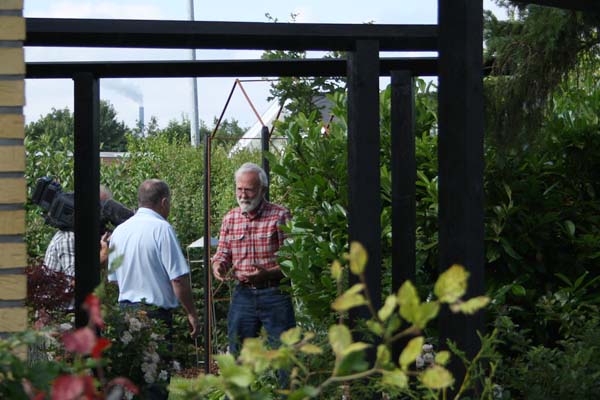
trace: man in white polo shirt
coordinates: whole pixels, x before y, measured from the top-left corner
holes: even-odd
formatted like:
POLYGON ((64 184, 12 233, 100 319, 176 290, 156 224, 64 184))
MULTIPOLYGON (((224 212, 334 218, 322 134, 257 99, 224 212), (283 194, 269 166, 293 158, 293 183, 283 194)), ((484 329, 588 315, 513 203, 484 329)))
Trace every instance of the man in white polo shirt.
POLYGON ((167 220, 170 210, 171 199, 168 185, 161 180, 151 179, 143 182, 138 191, 138 209, 134 216, 118 226, 114 231, 110 239, 109 270, 108 280, 117 282, 119 289, 119 303, 122 308, 142 308, 148 305, 159 308, 148 312, 149 317, 164 321, 172 335, 172 318, 171 311, 181 303, 187 314, 192 336, 196 336, 199 331, 199 323, 191 289, 189 267, 184 257, 174 230, 167 220))

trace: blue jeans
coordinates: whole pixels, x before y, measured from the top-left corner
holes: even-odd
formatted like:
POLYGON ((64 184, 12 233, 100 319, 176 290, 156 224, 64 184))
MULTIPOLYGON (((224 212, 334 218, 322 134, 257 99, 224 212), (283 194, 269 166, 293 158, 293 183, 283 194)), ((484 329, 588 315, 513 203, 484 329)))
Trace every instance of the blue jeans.
POLYGON ((290 295, 276 287, 272 287, 261 289, 255 289, 239 285, 235 287, 228 315, 228 328, 229 352, 238 357, 244 339, 259 336, 260 330, 263 325, 267 333, 270 346, 276 349, 280 344, 280 335, 287 330, 295 327, 296 323, 290 295))

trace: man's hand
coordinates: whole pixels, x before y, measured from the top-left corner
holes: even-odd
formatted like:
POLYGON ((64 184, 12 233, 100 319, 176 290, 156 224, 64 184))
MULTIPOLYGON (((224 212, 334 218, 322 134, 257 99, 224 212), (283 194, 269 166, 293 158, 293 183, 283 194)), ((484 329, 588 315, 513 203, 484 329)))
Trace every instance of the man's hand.
POLYGON ((227 279, 227 277, 228 269, 223 265, 219 263, 213 263, 212 267, 213 273, 216 279, 220 281, 223 281, 227 279))
POLYGON ((188 314, 188 319, 190 326, 190 334, 192 337, 196 337, 200 334, 199 333, 200 330, 198 317, 195 315, 188 314))
POLYGON ((100 262, 101 266, 106 264, 108 260, 109 250, 109 242, 110 236, 111 236, 109 232, 105 232, 100 241, 100 262))

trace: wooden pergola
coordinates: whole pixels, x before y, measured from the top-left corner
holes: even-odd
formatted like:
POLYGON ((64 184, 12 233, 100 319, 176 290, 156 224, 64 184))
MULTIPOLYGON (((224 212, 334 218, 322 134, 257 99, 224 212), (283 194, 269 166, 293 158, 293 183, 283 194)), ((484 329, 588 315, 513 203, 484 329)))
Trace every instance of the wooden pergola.
MULTIPOLYGON (((368 251, 367 284, 377 308, 381 305, 380 183, 379 94, 379 76, 391 75, 392 95, 392 222, 393 238, 392 279, 394 290, 406 279, 415 279, 415 184, 416 178, 413 75, 437 75, 439 112, 439 264, 442 271, 455 262, 464 265, 470 272, 469 297, 484 293, 483 88, 482 57, 483 29, 483 0, 439 0, 438 25, 387 25, 251 23, 186 21, 94 20, 22 18, 22 0, 6 0, 0 6, 0 57, 16 61, 0 71, 0 259, 0 320, 9 315, 19 315, 14 325, 0 323, 0 331, 7 332, 23 329, 24 292, 13 288, 25 285, 22 275, 25 266, 24 223, 25 186, 22 107, 24 103, 23 78, 68 78, 74 81, 75 157, 76 315, 78 325, 85 323, 85 315, 78 310, 81 302, 100 282, 98 189, 99 185, 99 79, 111 77, 346 76, 348 81, 348 123, 349 241, 360 241, 368 251), (27 63, 24 70, 23 46, 224 49, 341 50, 349 54, 346 60, 267 61, 261 60, 162 62, 27 63), (380 51, 438 51, 438 58, 380 58, 380 51)), ((477 332, 484 329, 481 313, 474 316, 451 316, 444 312, 440 320, 441 344, 448 337, 471 356, 480 348, 477 332)), ((600 6, 596 0, 538 0, 521 2, 600 13, 600 6)), ((358 309, 351 314, 353 319, 366 317, 366 310, 358 309)), ((206 226, 204 237, 211 237, 206 226)))

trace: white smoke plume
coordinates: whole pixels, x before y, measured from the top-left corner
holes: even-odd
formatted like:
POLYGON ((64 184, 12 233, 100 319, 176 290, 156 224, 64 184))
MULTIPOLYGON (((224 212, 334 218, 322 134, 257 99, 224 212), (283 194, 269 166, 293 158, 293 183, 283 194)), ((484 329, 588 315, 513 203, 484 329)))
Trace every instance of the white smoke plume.
POLYGON ((110 90, 115 92, 135 102, 139 105, 143 105, 143 93, 138 85, 129 80, 123 79, 101 79, 102 88, 110 90))

